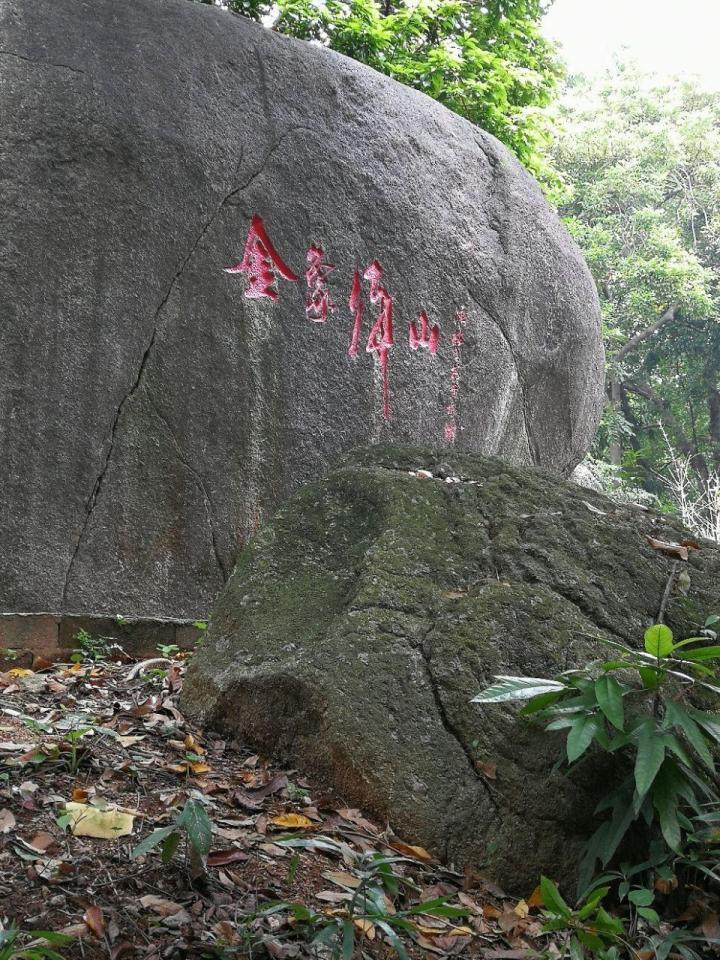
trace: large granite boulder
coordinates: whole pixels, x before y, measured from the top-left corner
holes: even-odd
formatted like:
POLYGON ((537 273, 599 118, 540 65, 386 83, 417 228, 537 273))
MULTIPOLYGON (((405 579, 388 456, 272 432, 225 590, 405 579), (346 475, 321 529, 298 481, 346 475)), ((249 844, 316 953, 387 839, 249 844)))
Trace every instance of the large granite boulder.
POLYGON ((596 295, 583 259, 530 177, 500 143, 431 100, 339 55, 282 37, 221 10, 181 0, 1 0, 0 5, 0 478, 0 602, 3 610, 96 612, 180 617, 206 614, 249 534, 285 496, 354 445, 381 440, 453 445, 566 472, 580 459, 592 436, 601 402, 602 356, 596 295))
MULTIPOLYGON (((686 534, 670 520, 542 473, 475 456, 377 448, 359 453, 325 479, 302 488, 245 549, 218 603, 204 643, 191 664, 183 693, 183 709, 202 723, 231 732, 269 753, 277 752, 332 788, 347 802, 360 804, 391 823, 406 840, 424 844, 449 859, 481 869, 520 894, 529 894, 541 870, 568 884, 575 871, 579 846, 589 833, 601 769, 590 765, 582 778, 552 772, 563 742, 517 718, 513 707, 480 707, 469 702, 497 674, 551 675, 607 652, 597 635, 640 644, 645 627, 656 620, 674 559, 652 549, 645 535, 676 542, 686 534)), ((688 559, 688 591, 671 593, 666 620, 679 636, 695 632, 710 612, 720 612, 720 547, 706 543, 688 559)))

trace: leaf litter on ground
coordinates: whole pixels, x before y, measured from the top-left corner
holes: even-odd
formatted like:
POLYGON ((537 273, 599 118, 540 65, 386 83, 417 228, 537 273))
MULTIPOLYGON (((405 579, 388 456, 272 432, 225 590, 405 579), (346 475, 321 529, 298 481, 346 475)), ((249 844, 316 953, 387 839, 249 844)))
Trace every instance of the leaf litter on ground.
POLYGON ((187 658, 179 656, 164 677, 136 672, 128 679, 127 663, 43 664, 40 672, 0 674, 0 883, 2 928, 18 927, 32 943, 42 930, 60 937, 52 948, 64 958, 171 960, 179 958, 268 956, 277 960, 318 956, 318 948, 301 937, 305 917, 352 926, 354 942, 368 958, 463 956, 522 958, 553 948, 551 938, 542 932, 541 903, 532 890, 519 902, 480 876, 443 866, 430 852, 324 793, 293 770, 280 770, 244 745, 198 729, 185 720, 176 703, 187 658), (155 831, 173 834, 189 801, 195 811, 200 805, 212 825, 212 837, 198 869, 187 842, 173 839, 171 857, 164 863, 161 845, 133 858, 130 853, 155 831), (363 887, 373 862, 384 880, 380 890, 363 887), (366 888, 365 903, 374 898, 371 912, 358 910, 357 898, 366 888))

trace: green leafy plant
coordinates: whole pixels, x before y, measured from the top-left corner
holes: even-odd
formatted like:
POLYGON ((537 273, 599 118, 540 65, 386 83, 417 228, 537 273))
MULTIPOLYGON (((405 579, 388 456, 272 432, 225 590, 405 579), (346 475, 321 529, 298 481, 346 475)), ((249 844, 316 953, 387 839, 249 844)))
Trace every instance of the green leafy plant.
POLYGON ((609 885, 595 888, 577 908, 573 909, 566 902, 553 882, 543 876, 540 883, 540 890, 544 906, 545 922, 543 932, 565 932, 565 939, 558 944, 562 956, 568 956, 574 960, 582 960, 587 954, 603 960, 615 960, 620 956, 619 949, 626 931, 621 919, 610 916, 601 903, 610 891, 609 885))
POLYGON ((31 717, 23 716, 21 721, 34 732, 46 735, 60 735, 60 742, 44 742, 31 754, 26 762, 37 764, 49 762, 62 762, 67 768, 69 773, 74 776, 84 762, 89 762, 92 753, 82 741, 89 735, 93 735, 100 739, 109 737, 118 738, 116 731, 96 723, 93 717, 79 713, 70 713, 55 723, 40 722, 31 717))
POLYGON ((162 644, 158 643, 156 648, 163 658, 171 659, 181 650, 177 644, 162 644))
POLYGON ((69 658, 74 662, 98 662, 108 658, 114 652, 122 652, 122 647, 112 638, 95 636, 82 628, 75 634, 74 639, 77 649, 69 658))
POLYGON ((210 849, 212 834, 212 825, 203 805, 200 801, 191 798, 186 801, 184 807, 170 825, 157 829, 137 845, 130 853, 133 859, 144 855, 160 844, 162 863, 169 863, 178 850, 183 834, 186 839, 186 850, 191 875, 196 879, 205 873, 206 859, 210 849))
POLYGON ((12 927, 5 930, 0 930, 0 960, 64 960, 63 956, 55 950, 52 946, 65 946, 73 943, 73 938, 62 934, 50 931, 30 931, 24 934, 19 928, 12 927), (24 940, 27 936, 32 939, 24 946, 20 945, 18 940, 21 936, 24 940))
POLYGON ((720 801, 715 785, 713 750, 720 741, 720 715, 695 706, 701 696, 717 699, 720 688, 713 683, 712 662, 720 657, 720 645, 707 644, 712 635, 708 625, 702 635, 675 642, 671 629, 658 623, 645 631, 644 650, 635 650, 611 639, 596 637, 613 650, 612 659, 595 661, 580 669, 570 670, 553 679, 501 676, 472 701, 485 704, 527 701, 520 714, 544 720, 548 731, 564 731, 567 766, 577 766, 592 745, 607 753, 618 755, 619 781, 600 799, 595 811, 601 821, 585 849, 580 872, 580 890, 587 889, 598 861, 606 868, 632 827, 634 844, 645 838, 644 859, 654 838, 662 840, 668 853, 683 856, 690 841, 697 838, 698 824, 716 815, 720 801))
MULTIPOLYGON (((354 956, 358 939, 366 926, 371 924, 382 932, 401 960, 408 960, 408 954, 401 938, 403 933, 415 933, 417 921, 421 915, 433 917, 466 917, 468 910, 450 905, 447 897, 437 897, 414 905, 405 909, 396 909, 392 902, 398 895, 401 879, 393 872, 393 864, 412 862, 403 857, 387 857, 377 853, 368 853, 357 856, 355 867, 359 882, 343 910, 329 914, 314 911, 302 904, 285 901, 272 902, 248 920, 283 912, 289 913, 295 921, 295 930, 314 947, 324 946, 331 956, 348 960, 354 956)), ((333 849, 333 842, 324 838, 302 839, 291 838, 277 841, 283 846, 319 848, 323 843, 327 849, 333 849)))

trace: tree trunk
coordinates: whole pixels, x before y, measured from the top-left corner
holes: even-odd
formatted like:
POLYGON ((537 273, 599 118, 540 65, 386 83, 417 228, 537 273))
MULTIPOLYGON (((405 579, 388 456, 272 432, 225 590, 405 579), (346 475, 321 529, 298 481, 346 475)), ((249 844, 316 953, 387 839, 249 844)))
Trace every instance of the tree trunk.
MULTIPOLYGON (((620 414, 622 398, 622 389, 619 380, 614 376, 610 381, 609 385, 610 399, 610 405, 614 417, 620 414)), ((613 438, 610 444, 609 451, 609 455, 610 463, 614 466, 619 468, 622 464, 622 447, 618 438, 613 438)))

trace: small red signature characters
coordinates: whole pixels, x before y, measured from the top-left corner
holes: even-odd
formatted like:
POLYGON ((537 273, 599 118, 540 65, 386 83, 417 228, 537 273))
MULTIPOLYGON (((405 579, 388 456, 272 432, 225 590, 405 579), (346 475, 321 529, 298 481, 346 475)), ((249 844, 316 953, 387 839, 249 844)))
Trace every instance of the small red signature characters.
POLYGON ((387 421, 390 416, 388 356, 390 350, 394 344, 393 329, 393 299, 381 281, 383 273, 383 269, 377 260, 374 260, 366 270, 363 277, 370 281, 370 301, 379 307, 378 315, 371 329, 366 346, 366 351, 377 355, 382 377, 383 407, 383 416, 387 421))
POLYGON ((409 327, 409 345, 411 350, 416 351, 420 348, 428 350, 431 355, 435 355, 437 352, 440 338, 440 328, 437 323, 430 327, 427 313, 424 309, 419 315, 420 329, 419 333, 416 321, 411 321, 409 327))
POLYGON ((245 297, 251 299, 268 298, 274 302, 279 296, 273 285, 277 283, 276 272, 287 281, 296 282, 300 279, 285 263, 275 249, 268 235, 261 216, 253 215, 242 258, 239 262, 232 266, 224 269, 229 274, 246 273, 247 283, 244 293, 245 297))
POLYGON ((461 349, 465 341, 464 327, 467 321, 465 310, 462 306, 455 314, 455 328, 452 336, 453 360, 453 366, 450 371, 450 395, 449 402, 446 408, 447 419, 444 428, 444 437, 447 442, 454 443, 457 436, 457 401, 460 384, 461 360, 461 349))
POLYGON ((328 276, 336 267, 325 260, 325 252, 322 247, 312 244, 307 252, 306 259, 309 265, 305 273, 308 290, 306 301, 306 317, 314 322, 322 323, 326 322, 330 313, 336 312, 336 307, 331 298, 327 280, 328 276))

